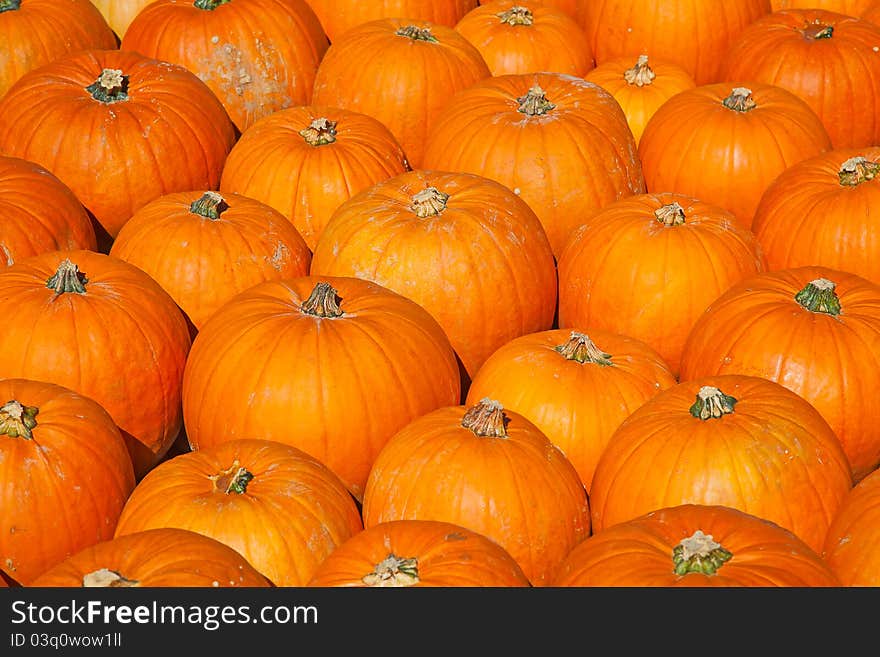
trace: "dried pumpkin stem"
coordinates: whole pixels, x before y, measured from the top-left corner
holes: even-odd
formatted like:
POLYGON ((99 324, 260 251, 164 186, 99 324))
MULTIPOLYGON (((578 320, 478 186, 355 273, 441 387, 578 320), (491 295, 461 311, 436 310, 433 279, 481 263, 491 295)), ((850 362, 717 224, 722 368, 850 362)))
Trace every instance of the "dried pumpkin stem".
POLYGON ((524 96, 517 98, 518 105, 518 111, 529 116, 536 116, 546 114, 555 108, 555 105, 547 99, 544 91, 541 87, 536 85, 530 88, 524 96))
POLYGON ((697 530, 693 535, 682 540, 673 550, 672 556, 674 574, 679 575, 685 575, 693 573, 708 575, 714 575, 723 564, 732 558, 733 554, 717 542, 713 540, 713 536, 704 534, 701 530, 697 530))
POLYGON ((832 38, 834 29, 834 27, 830 25, 826 25, 820 22, 816 22, 804 28, 803 33, 805 38, 810 39, 825 39, 832 38))
POLYGON ((479 437, 507 437, 506 426, 508 419, 504 413, 502 405, 497 401, 485 397, 465 412, 461 422, 461 426, 470 430, 479 437))
POLYGON ((324 282, 318 282, 309 297, 302 303, 301 310, 307 314, 323 318, 334 317, 339 317, 343 315, 340 305, 341 298, 338 295, 337 290, 328 283, 324 282))
POLYGON ((117 572, 106 568, 101 569, 88 573, 82 577, 82 587, 101 587, 110 588, 139 587, 141 582, 126 578, 117 572))
POLYGON ((299 131, 299 133, 304 139, 307 144, 315 147, 332 143, 336 141, 336 130, 337 122, 323 117, 312 120, 309 126, 299 131))
POLYGON ((841 314, 841 307, 839 298, 835 292, 836 284, 827 279, 822 278, 813 280, 795 295, 795 299, 802 307, 811 312, 828 314, 834 316, 841 314))
POLYGON ((242 466, 236 458, 231 467, 211 477, 214 482, 214 491, 226 494, 244 494, 247 490, 248 484, 255 476, 242 466))
POLYGON ((20 437, 29 440, 33 439, 32 431, 37 425, 36 416, 40 410, 36 407, 32 406, 26 406, 15 400, 10 400, 0 407, 0 435, 5 435, 12 438, 20 437))
POLYGON ((651 84, 656 77, 655 73, 648 64, 648 56, 643 54, 639 56, 635 65, 624 72, 624 78, 627 83, 639 87, 651 84))
POLYGON ((221 214, 229 207, 223 196, 216 192, 212 191, 207 191, 198 199, 190 204, 190 211, 194 214, 213 220, 219 219, 221 214))
POLYGON ((78 266, 68 259, 64 259, 59 265, 55 273, 46 281, 46 287, 54 290, 56 294, 69 293, 83 294, 86 292, 85 285, 88 281, 87 275, 79 271, 78 266))
POLYGON ((855 186, 873 179, 880 173, 880 162, 873 162, 862 156, 857 156, 847 160, 842 164, 838 173, 839 181, 842 186, 855 186))
POLYGON ((721 102, 725 108, 740 112, 746 112, 754 109, 757 105, 752 96, 752 91, 744 87, 738 87, 733 89, 730 95, 721 102))
POLYGON ((20 8, 21 0, 0 0, 0 13, 7 11, 17 10, 20 8))
POLYGON ((412 25, 408 25, 398 29, 395 34, 404 37, 409 38, 415 41, 422 41, 426 42, 437 43, 438 39, 433 35, 429 27, 419 27, 412 25))
POLYGON ((654 215, 658 221, 666 226, 674 226, 683 225, 686 221, 684 210, 678 202, 674 202, 662 206, 654 211, 654 215))
POLYGON ((558 345, 554 349, 567 359, 575 361, 579 363, 593 363, 604 366, 612 366, 611 354, 606 353, 598 348, 588 335, 575 331, 571 331, 569 341, 562 345, 558 345))
POLYGON ((531 11, 525 7, 516 5, 506 11, 496 14, 500 22, 515 26, 529 26, 533 24, 533 16, 531 11))
POLYGON ((438 215, 445 209, 450 195, 441 191, 436 188, 431 186, 424 189, 412 196, 411 201, 411 210, 420 218, 425 218, 438 215))
POLYGON ((738 400, 733 397, 725 394, 715 386, 702 386, 696 396, 696 400, 689 410, 692 416, 701 420, 716 419, 734 412, 734 407, 738 400))
POLYGON ((373 587, 400 587, 413 586, 419 582, 418 563, 417 558, 402 558, 390 553, 384 560, 377 564, 373 572, 363 576, 362 581, 367 585, 373 587))
POLYGON ((99 77, 93 83, 85 88, 92 96, 95 100, 107 104, 124 101, 128 99, 127 91, 128 87, 129 79, 120 69, 110 69, 108 68, 103 70, 99 77))
POLYGON ((232 0, 194 0, 193 4, 197 9, 210 11, 215 9, 218 7, 231 1, 232 0))

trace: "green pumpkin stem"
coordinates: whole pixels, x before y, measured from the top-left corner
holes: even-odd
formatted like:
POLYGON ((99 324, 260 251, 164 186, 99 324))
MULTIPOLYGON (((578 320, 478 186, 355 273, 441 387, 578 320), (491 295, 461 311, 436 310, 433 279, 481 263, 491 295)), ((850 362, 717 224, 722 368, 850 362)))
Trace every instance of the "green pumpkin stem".
POLYGON ((827 279, 822 278, 813 280, 795 295, 795 299, 797 303, 810 312, 826 314, 836 316, 841 313, 841 304, 835 290, 836 286, 833 282, 827 279))
POLYGON ((190 204, 190 211, 193 213, 211 220, 217 220, 223 212, 229 208, 229 207, 222 195, 214 191, 207 191, 198 199, 190 204))
POLYGON ((554 347, 554 349, 568 360, 573 360, 581 364, 588 363, 592 363, 604 366, 609 366, 613 365, 610 354, 604 352, 598 348, 588 335, 575 331, 571 331, 569 341, 564 344, 554 347))
POLYGON ((301 304, 301 310, 307 314, 323 318, 334 317, 339 317, 344 314, 339 305, 341 300, 338 295, 337 290, 328 283, 324 282, 319 282, 315 286, 309 297, 301 304))
POLYGON ((87 275, 79 271, 78 266, 68 259, 64 259, 59 265, 55 273, 46 281, 46 287, 54 290, 56 294, 69 293, 83 294, 86 292, 85 285, 88 281, 87 275))
POLYGON ((530 88, 524 96, 517 98, 518 105, 518 111, 529 116, 536 116, 546 114, 554 109, 556 106, 547 99, 544 91, 541 87, 536 85, 530 88))
POLYGON ((244 494, 247 490, 248 484, 255 476, 242 466, 236 458, 231 467, 211 477, 214 482, 214 490, 226 494, 244 494))
POLYGON ((701 420, 716 419, 734 412, 734 407, 737 402, 735 398, 725 394, 715 386, 702 386, 696 396, 696 400, 689 410, 692 416, 701 420))
POLYGON ((425 218, 438 215, 445 209, 450 195, 441 191, 434 187, 427 187, 411 197, 411 210, 420 218, 425 218))
POLYGON ((377 564, 373 572, 363 576, 362 581, 367 585, 373 587, 400 587, 413 586, 419 582, 418 563, 418 558, 402 558, 390 553, 384 560, 377 564))
POLYGON ((304 139, 307 144, 315 147, 332 143, 336 141, 336 130, 337 122, 323 117, 312 120, 309 126, 299 131, 299 133, 304 139))
POLYGON ((666 226, 674 226, 683 225, 686 221, 684 210, 678 202, 674 202, 665 205, 655 210, 654 214, 658 222, 662 223, 666 226))
POLYGON ((839 182, 841 186, 856 186, 865 182, 872 180, 880 174, 880 162, 873 162, 862 156, 858 156, 846 160, 841 166, 838 172, 839 182))
POLYGON ((21 0, 0 0, 0 13, 8 11, 17 10, 20 8, 21 0))
POLYGON ((731 94, 722 101, 723 106, 731 110, 739 112, 746 112, 754 109, 757 105, 752 96, 752 91, 744 87, 732 88, 731 94))
POLYGON ((636 64, 632 67, 624 71, 624 78, 627 83, 639 87, 651 84, 656 77, 655 73, 648 64, 648 56, 643 54, 638 57, 636 64))
POLYGON ((721 544, 713 540, 712 535, 707 535, 698 529, 693 535, 682 540, 673 550, 672 556, 674 573, 681 576, 693 573, 697 573, 705 575, 715 575, 722 565, 733 557, 732 553, 724 548, 721 544))
POLYGON ((110 69, 108 68, 103 70, 99 77, 93 83, 85 88, 92 96, 97 101, 108 104, 123 101, 128 99, 127 93, 129 80, 127 75, 124 75, 120 69, 110 69))
POLYGON ((206 10, 210 11, 215 9, 218 7, 231 1, 232 0, 194 0, 193 5, 197 8, 201 10, 206 10))
POLYGON ((830 25, 826 25, 819 22, 816 22, 803 29, 804 36, 808 39, 828 39, 833 37, 834 27, 830 25))
POLYGON ((126 578, 117 572, 106 568, 101 569, 88 573, 82 577, 82 586, 87 588, 92 587, 116 588, 133 587, 139 587, 141 582, 126 578))
POLYGON ((497 401, 485 397, 465 412, 461 422, 461 426, 472 431, 476 435, 480 437, 507 437, 506 426, 509 418, 504 414, 502 405, 497 401))
POLYGON ((40 410, 36 407, 23 405, 18 400, 10 400, 0 407, 0 435, 5 435, 12 438, 20 437, 29 440, 33 439, 32 431, 37 425, 36 416, 40 410))
POLYGON ((531 12, 528 8, 521 6, 513 6, 507 10, 496 15, 500 20, 500 22, 508 24, 512 26, 529 26, 533 24, 533 16, 531 12))
POLYGON ((437 43, 438 39, 432 34, 430 27, 419 27, 412 25, 399 27, 395 34, 404 37, 409 38, 415 41, 421 41, 433 43, 437 43))

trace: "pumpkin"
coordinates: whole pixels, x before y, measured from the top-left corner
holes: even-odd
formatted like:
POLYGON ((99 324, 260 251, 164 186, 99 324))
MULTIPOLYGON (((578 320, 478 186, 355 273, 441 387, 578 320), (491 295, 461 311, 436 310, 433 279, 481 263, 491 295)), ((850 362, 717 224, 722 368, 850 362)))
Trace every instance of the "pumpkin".
POLYGON ((98 9, 88 0, 0 0, 0 41, 3 45, 3 55, 0 59, 0 99, 11 86, 27 72, 68 54, 83 49, 112 49, 117 47, 116 36, 98 9))
POLYGON ((118 588, 149 587, 269 587, 269 582, 242 555, 224 543, 193 531, 175 528, 155 528, 109 539, 86 548, 60 562, 31 582, 31 587, 95 587, 118 588))
POLYGON ((294 226, 279 212, 259 201, 236 194, 221 194, 211 191, 171 192, 153 200, 136 212, 121 230, 113 244, 109 254, 136 266, 146 272, 170 294, 192 324, 191 335, 224 303, 237 294, 260 282, 307 275, 312 253, 294 226))
POLYGON ((852 16, 860 16, 875 0, 771 0, 771 4, 773 11, 792 9, 822 9, 852 16))
POLYGON ((814 265, 848 271, 880 284, 880 239, 876 227, 880 221, 880 146, 861 149, 832 150, 794 165, 779 175, 766 189, 755 212, 753 229, 767 259, 769 269, 775 270, 814 265))
POLYGON ((98 9, 113 31, 119 41, 136 15, 154 0, 91 0, 93 5, 98 9))
POLYGON ((783 385, 804 398, 822 414, 834 431, 849 458, 855 482, 880 465, 880 429, 876 422, 876 392, 880 383, 880 286, 848 272, 813 265, 791 269, 763 272, 740 282, 714 301, 691 329, 682 354, 680 377, 682 381, 721 374, 743 374, 767 378, 783 385))
POLYGON ((575 467, 588 494, 596 463, 612 434, 622 421, 648 399, 677 382, 673 373, 657 352, 641 341, 609 331, 591 328, 588 333, 565 329, 553 329, 527 334, 513 339, 496 350, 479 368, 468 390, 466 403, 471 405, 486 397, 497 400, 505 408, 517 412, 532 422, 562 451, 575 467))
POLYGON ((420 305, 382 286, 358 278, 305 276, 258 284, 232 298, 209 318, 194 340, 184 373, 183 388, 184 421, 189 444, 195 451, 236 439, 257 436, 295 446, 319 459, 338 475, 359 501, 373 460, 387 440, 409 421, 435 408, 459 402, 461 394, 458 366, 450 343, 439 324, 420 305))
POLYGON ((242 135, 232 148, 224 164, 219 188, 222 193, 232 192, 253 198, 273 207, 291 221, 312 250, 334 210, 351 196, 383 180, 405 172, 408 167, 402 148, 388 128, 378 120, 365 114, 334 108, 308 105, 279 110, 257 122, 242 135))
POLYGON ((613 434, 597 463, 592 483, 590 501, 594 532, 664 507, 682 504, 704 504, 729 506, 776 523, 792 532, 819 553, 830 521, 853 483, 849 462, 833 430, 816 409, 798 395, 774 381, 758 377, 730 374, 686 380, 655 395, 625 419, 613 434))
POLYGON ((316 569, 308 586, 316 587, 529 587, 530 583, 516 561, 499 545, 485 536, 452 523, 415 519, 391 521, 377 524, 356 534, 335 549, 316 569))
POLYGON ((150 276, 137 267, 115 257, 86 250, 47 252, 26 258, 0 272, 0 303, 15 310, 15 321, 7 322, 0 334, 0 377, 19 377, 47 381, 70 388, 99 402, 122 430, 138 479, 161 459, 182 429, 181 391, 184 367, 191 341, 185 318, 171 297, 150 276))
POLYGON ((697 85, 717 83, 720 59, 747 26, 771 11, 770 0, 658 0, 590 0, 583 3, 580 9, 584 26, 597 64, 618 56, 626 55, 632 58, 645 54, 680 65, 693 77, 697 85))
POLYGON ((0 156, 0 214, 3 218, 0 228, 0 258, 8 265, 27 257, 48 251, 68 249, 97 250, 95 233, 90 217, 80 202, 70 189, 56 177, 38 164, 18 158, 0 156))
POLYGON ((248 438, 223 442, 175 457, 158 465, 141 480, 125 504, 116 527, 115 538, 157 528, 168 527, 190 530, 217 540, 238 552, 275 586, 304 586, 312 576, 317 565, 339 545, 363 528, 357 506, 340 479, 321 462, 293 446, 260 438, 248 438))
POLYGON ((545 73, 494 76, 456 94, 426 137, 424 168, 445 171, 468 172, 495 180, 517 193, 537 214, 548 236, 554 255, 558 258, 570 232, 594 211, 619 198, 646 191, 635 142, 621 107, 609 92, 597 85, 569 75, 545 73))
POLYGON ((643 53, 637 57, 623 56, 609 59, 583 74, 585 80, 598 84, 611 93, 622 108, 637 145, 647 122, 660 106, 667 100, 678 93, 696 87, 695 82, 689 73, 679 66, 670 62, 651 58, 643 53))
POLYGON ((573 18, 561 10, 528 0, 494 0, 471 10, 455 25, 455 29, 477 48, 494 76, 509 74, 521 74, 547 71, 582 76, 594 66, 593 58, 583 30, 573 18))
POLYGON ((862 13, 861 18, 874 24, 880 26, 880 1, 876 0, 862 13))
POLYGON ((845 497, 833 519, 825 538, 823 553, 825 560, 841 581, 844 586, 860 586, 875 587, 880 586, 880 552, 876 549, 880 538, 880 470, 874 470, 860 481, 845 497))
POLYGON ((402 147, 412 168, 421 168, 425 137, 455 93, 491 76, 491 72, 476 47, 450 26, 406 17, 378 19, 356 26, 332 43, 318 66, 315 79, 312 100, 314 104, 335 107, 370 115, 388 127, 402 147))
POLYGON ((258 119, 280 109, 310 102, 317 67, 330 44, 318 19, 306 0, 192 0, 184 3, 177 0, 159 0, 145 7, 135 16, 121 40, 120 49, 137 51, 146 56, 182 65, 202 79, 221 102, 239 132, 243 132, 258 119))
POLYGON ((791 532, 772 522, 723 505, 683 504, 657 510, 618 524, 590 537, 572 550, 562 563, 554 581, 554 586, 563 587, 840 587, 841 583, 818 553, 791 532))
POLYGON ((433 520, 461 525, 498 543, 514 558, 533 586, 548 586, 560 561, 571 549, 590 534, 589 501, 574 466, 535 425, 514 411, 505 410, 499 402, 488 398, 467 406, 446 406, 422 415, 397 432, 382 449, 371 468, 364 495, 362 513, 365 529, 394 520, 433 520))
POLYGON ((117 521, 127 498, 135 486, 134 471, 124 440, 109 414, 97 402, 66 387, 44 381, 20 378, 2 378, 0 382, 0 510, 0 565, 10 578, 26 586, 44 572, 74 553, 98 542, 112 538, 117 521))
POLYGON ((124 222, 141 206, 165 193, 195 189, 216 189, 224 161, 235 139, 234 127, 219 100, 204 83, 186 68, 146 57, 138 53, 116 50, 92 50, 72 53, 26 73, 0 100, 0 152, 41 164, 67 185, 97 221, 99 247, 105 253, 124 222))
POLYGON ((315 247, 310 272, 314 276, 349 276, 367 279, 403 295, 425 308, 443 329, 463 366, 464 387, 485 359, 506 341, 523 334, 551 328, 556 307, 556 270, 550 245, 538 218, 528 205, 508 188, 489 179, 469 173, 415 170, 378 183, 343 203, 331 217, 315 247))
POLYGON ((750 25, 731 46, 722 60, 721 79, 734 81, 743 79, 779 86, 796 94, 808 104, 822 121, 835 148, 859 148, 880 145, 880 49, 880 26, 855 17, 819 9, 791 9, 769 14, 750 25))
POLYGON ((682 348, 689 331, 708 305, 720 294, 739 281, 765 269, 765 260, 754 234, 739 223, 734 215, 723 208, 683 194, 657 193, 630 196, 609 204, 589 218, 572 235, 558 262, 560 328, 595 328, 619 332, 646 343, 658 352, 674 374, 678 374, 682 348))
POLYGON ((675 192, 689 195, 730 210, 745 227, 750 228, 755 210, 765 189, 777 175, 793 164, 831 149, 831 141, 820 119, 804 101, 793 93, 775 85, 760 83, 739 84, 715 83, 683 91, 666 101, 654 114, 646 125, 639 144, 639 153, 648 192, 675 192))

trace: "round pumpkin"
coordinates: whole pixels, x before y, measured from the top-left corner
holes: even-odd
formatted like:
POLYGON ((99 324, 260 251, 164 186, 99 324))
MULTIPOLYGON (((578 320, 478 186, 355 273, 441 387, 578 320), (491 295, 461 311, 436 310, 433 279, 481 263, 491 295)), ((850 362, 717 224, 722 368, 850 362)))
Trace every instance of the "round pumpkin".
POLYGON ((184 367, 191 342, 186 320, 172 298, 150 276, 137 267, 115 257, 86 250, 48 252, 29 257, 0 272, 0 303, 15 310, 15 321, 7 322, 0 334, 0 377, 19 377, 47 381, 70 388, 101 403, 123 433, 138 478, 158 462, 173 443, 182 427, 181 392, 184 367))
POLYGON ((530 583, 516 561, 499 545, 485 536, 452 523, 412 519, 383 522, 365 529, 338 546, 317 568, 308 586, 316 587, 529 587, 530 583))
POLYGON ((822 414, 837 435, 849 459, 855 482, 880 465, 880 429, 876 421, 876 392, 880 385, 880 286, 849 272, 813 266, 763 272, 740 282, 714 301, 691 329, 682 354, 680 377, 682 381, 721 374, 741 374, 767 378, 783 385, 804 398, 822 414))
POLYGON ((876 0, 771 0, 771 4, 773 11, 792 9, 821 9, 836 12, 853 16, 859 16, 876 0))
MULTIPOLYGON (((275 586, 305 586, 317 566, 339 545, 363 528, 357 506, 340 479, 321 462, 292 446, 259 437, 227 441, 177 456, 158 465, 141 480, 126 502, 116 527, 115 538, 157 528, 168 527, 190 530, 217 540, 238 552, 275 586)), ((261 435, 258 430, 249 435, 261 435)))
POLYGON ((170 527, 150 529, 106 540, 79 551, 42 574, 31 583, 31 587, 95 587, 118 588, 151 587, 221 587, 269 587, 269 582, 242 555, 224 543, 193 531, 170 527))
POLYGON ((91 0, 92 4, 98 9, 109 25, 119 41, 125 33, 128 26, 134 18, 146 5, 150 4, 154 0, 91 0))
POLYGON ((126 500, 135 487, 134 471, 124 440, 109 414, 97 402, 66 387, 39 380, 16 378, 1 378, 0 384, 0 474, 0 566, 14 581, 26 586, 47 570, 82 549, 111 538, 126 500))
POLYGON ((823 548, 823 556, 830 567, 845 586, 880 587, 880 552, 876 549, 880 541, 880 470, 875 469, 855 486, 843 500, 828 529, 823 548))
POLYGON ((554 581, 555 587, 838 587, 841 583, 818 553, 791 532, 770 521, 721 505, 683 504, 657 510, 606 529, 590 537, 573 549, 561 565, 554 581))
POLYGON ((240 137, 226 159, 220 181, 220 192, 233 192, 264 202, 280 212, 291 221, 312 250, 331 215, 341 203, 374 184, 404 172, 409 168, 402 148, 388 128, 378 120, 365 114, 334 108, 308 105, 279 110, 257 122, 240 137))
POLYGON ((463 365, 464 387, 485 359, 496 349, 515 336, 551 328, 556 307, 556 270, 550 245, 536 214, 513 191, 490 179, 467 173, 417 170, 380 182, 343 203, 330 219, 316 245, 310 269, 312 276, 352 276, 372 281, 411 299, 426 309, 443 328, 463 365))
POLYGON ((97 250, 97 245, 95 233, 90 217, 81 203, 69 188, 50 172, 38 164, 18 158, 0 156, 0 216, 4 217, 0 225, 0 262, 9 265, 21 259, 47 251, 69 249, 97 250))

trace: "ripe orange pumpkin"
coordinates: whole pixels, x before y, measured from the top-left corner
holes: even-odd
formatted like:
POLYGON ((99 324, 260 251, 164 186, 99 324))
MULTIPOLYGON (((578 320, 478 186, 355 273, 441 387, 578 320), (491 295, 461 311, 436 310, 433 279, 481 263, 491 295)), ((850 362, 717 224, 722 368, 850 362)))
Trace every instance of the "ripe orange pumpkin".
POLYGON ((793 165, 778 176, 766 189, 755 212, 753 229, 767 259, 769 269, 783 269, 813 265, 848 271, 880 284, 880 233, 875 229, 880 222, 880 146, 860 149, 835 149, 793 165))
POLYGON ((93 5, 98 9, 113 31, 119 41, 125 33, 126 29, 133 19, 146 5, 151 3, 153 0, 91 0, 93 5))
POLYGON ((0 215, 4 219, 0 223, 0 263, 10 265, 19 260, 42 252, 66 249, 74 250, 78 249, 97 250, 95 231, 88 213, 72 191, 54 175, 36 163, 18 158, 0 156, 0 215))
POLYGON ((182 65, 202 79, 220 100, 239 132, 243 132, 258 119, 280 109, 310 103, 316 70, 329 45, 318 18, 306 0, 190 0, 186 3, 175 0, 158 0, 145 7, 134 17, 121 40, 120 49, 137 51, 146 56, 182 65))
POLYGON ((552 327, 556 305, 556 270, 550 245, 536 214, 508 188, 487 178, 467 173, 417 170, 380 182, 343 203, 331 217, 315 247, 310 270, 313 276, 350 276, 370 280, 403 295, 425 308, 444 330, 463 365, 464 387, 490 353, 514 337, 552 327))
POLYGON ((494 76, 456 94, 426 137, 424 169, 469 172, 495 180, 513 190, 534 210, 543 225, 557 259, 572 230, 597 209, 619 198, 646 191, 635 142, 621 107, 609 92, 597 85, 572 76, 547 72, 532 74, 494 76))
POLYGON ((773 11, 777 11, 787 9, 821 9, 836 12, 853 16, 859 16, 876 0, 771 0, 771 4, 773 11))
POLYGON ((875 587, 880 586, 880 552, 876 549, 880 541, 880 468, 865 477, 850 491, 841 504, 827 532, 823 549, 823 556, 830 567, 845 586, 862 586, 875 587))
POLYGON ((468 406, 446 406, 422 415, 397 432, 380 452, 370 472, 364 495, 362 513, 365 529, 393 520, 434 520, 461 525, 498 543, 515 559, 533 586, 547 586, 561 560, 572 548, 590 534, 589 501, 574 466, 535 425, 514 411, 505 410, 496 400, 485 399, 468 406))
POLYGON ((192 336, 220 306, 238 293, 264 281, 302 276, 308 273, 312 253, 294 226, 279 212, 259 201, 236 194, 221 194, 211 191, 172 192, 153 200, 136 212, 120 231, 109 253, 142 269, 168 292, 192 323, 192 336))
POLYGON ((639 154, 648 191, 686 194, 730 210, 745 227, 750 228, 755 210, 765 189, 777 175, 793 164, 831 149, 831 141, 820 119, 806 103, 793 93, 777 86, 761 83, 736 84, 716 83, 684 91, 672 97, 657 110, 646 125, 639 144, 639 154))
POLYGON ((211 537, 188 530, 168 527, 151 529, 109 539, 88 547, 65 559, 32 581, 31 587, 213 587, 267 587, 271 584, 239 553, 227 545, 211 537))
POLYGON ((0 526, 0 566, 15 581, 26 586, 44 572, 74 553, 98 542, 112 538, 116 524, 126 500, 135 487, 134 471, 124 440, 109 414, 95 401, 68 388, 44 381, 18 378, 1 378, 0 383, 0 472, 0 526))
POLYGON ((861 15, 861 18, 874 24, 880 26, 880 1, 874 0, 865 10, 861 15))
POLYGON ((498 544, 486 537, 459 525, 440 521, 410 519, 384 522, 365 529, 338 546, 317 568, 308 586, 317 587, 529 587, 530 583, 516 561, 498 544))
POLYGON ((880 428, 875 420, 876 392, 880 382, 880 286, 849 272, 813 266, 764 272, 740 282, 714 301, 692 328, 683 351, 680 376, 681 381, 722 374, 743 374, 767 378, 783 385, 804 398, 823 415, 841 442, 851 464, 854 480, 858 481, 880 464, 880 428))
POLYGON ((553 584, 559 587, 837 587, 842 584, 817 552, 792 533, 776 524, 733 508, 719 505, 683 504, 657 510, 608 528, 592 536, 574 548, 561 565, 553 584))
POLYGON ((250 127, 233 146, 225 162, 220 181, 220 192, 233 192, 264 202, 280 212, 291 221, 312 250, 331 215, 340 204, 355 194, 383 180, 405 172, 408 167, 402 148, 388 128, 378 120, 365 114, 334 108, 308 105, 279 110, 250 127))
POLYGON ((370 115, 388 127, 403 148, 410 167, 421 168, 425 137, 455 93, 491 76, 491 72, 476 47, 450 26, 406 17, 374 20, 354 27, 332 42, 317 68, 312 99, 313 104, 341 108, 370 115))
POLYGON ((373 460, 388 439, 411 420, 437 407, 458 403, 461 393, 458 367, 451 344, 438 323, 418 304, 379 285, 358 278, 305 276, 258 284, 234 297, 211 316, 194 340, 183 379, 183 409, 187 438, 192 449, 199 450, 236 439, 257 436, 295 446, 322 461, 344 481, 359 501, 373 460))
POLYGON ((171 297, 150 276, 137 267, 115 257, 86 250, 47 252, 26 258, 0 272, 0 303, 16 309, 16 321, 7 323, 0 335, 0 377, 19 377, 47 381, 70 388, 99 402, 120 428, 130 452, 136 477, 140 478, 164 456, 182 428, 181 389, 185 363, 191 342, 185 318, 171 297))
POLYGON ((223 442, 164 461, 149 472, 130 495, 121 513, 115 534, 116 538, 155 528, 172 527, 193 531, 219 541, 236 550, 275 586, 305 586, 317 566, 339 545, 363 528, 357 506, 340 479, 321 462, 292 446, 269 440, 249 438, 223 442))

